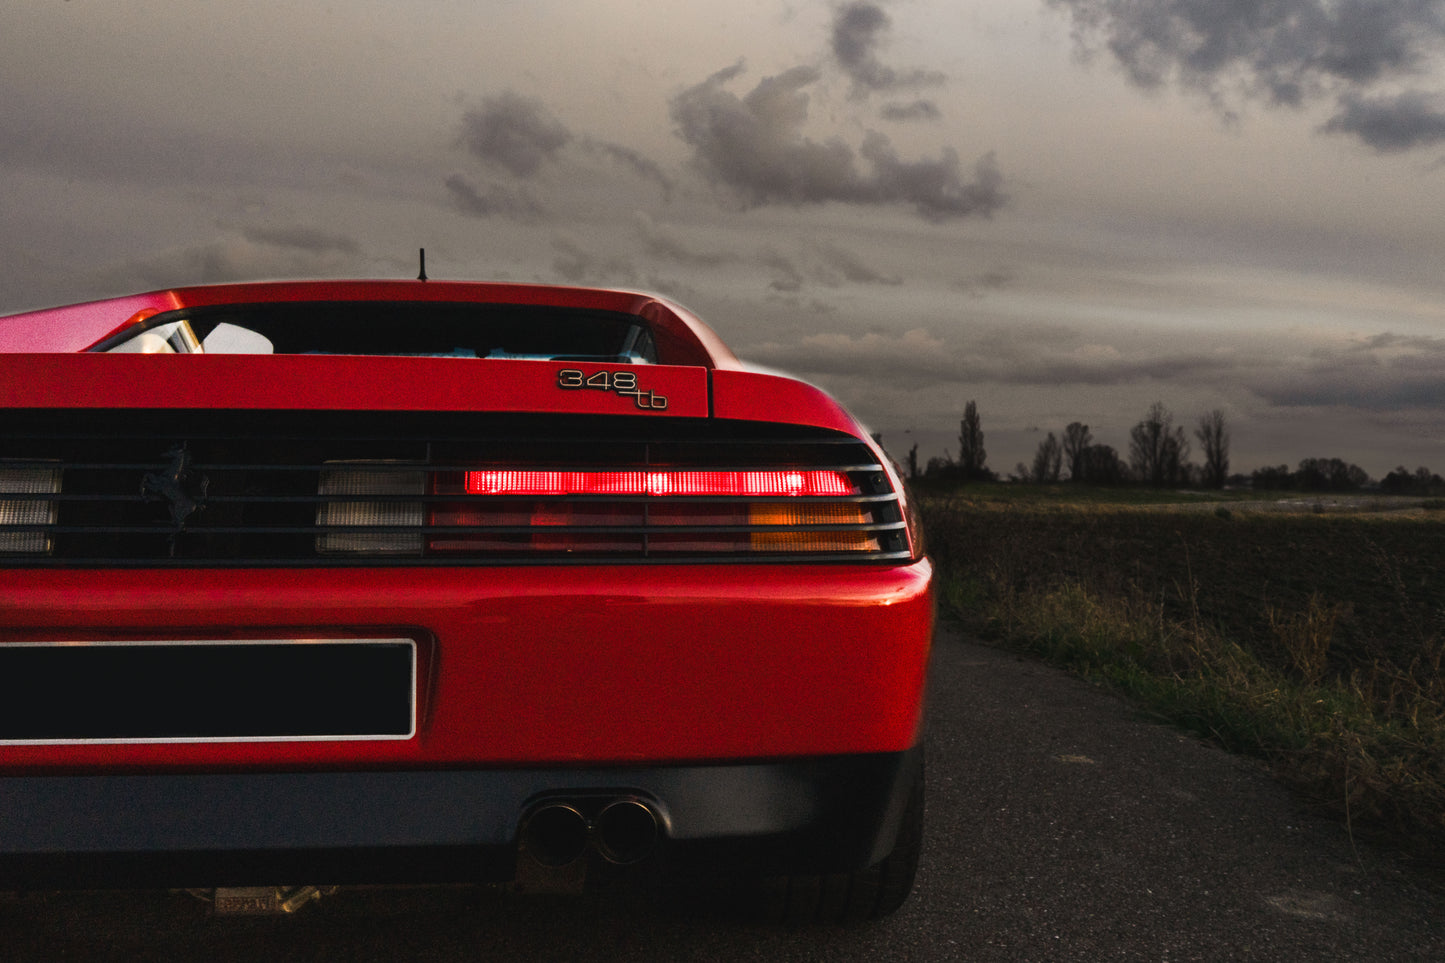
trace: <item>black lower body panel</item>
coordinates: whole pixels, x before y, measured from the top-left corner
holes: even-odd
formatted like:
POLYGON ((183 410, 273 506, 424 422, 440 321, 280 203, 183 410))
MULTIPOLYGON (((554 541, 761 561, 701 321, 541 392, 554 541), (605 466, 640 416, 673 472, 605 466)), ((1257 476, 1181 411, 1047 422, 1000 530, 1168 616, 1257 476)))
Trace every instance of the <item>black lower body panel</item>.
POLYGON ((519 833, 528 816, 547 804, 560 803, 590 814, 614 800, 638 800, 658 816, 658 839, 647 863, 674 876, 847 872, 881 861, 892 848, 922 756, 917 748, 903 752, 750 763, 620 767, 418 771, 0 776, 0 888, 197 887, 259 885, 505 882, 516 873, 519 833))

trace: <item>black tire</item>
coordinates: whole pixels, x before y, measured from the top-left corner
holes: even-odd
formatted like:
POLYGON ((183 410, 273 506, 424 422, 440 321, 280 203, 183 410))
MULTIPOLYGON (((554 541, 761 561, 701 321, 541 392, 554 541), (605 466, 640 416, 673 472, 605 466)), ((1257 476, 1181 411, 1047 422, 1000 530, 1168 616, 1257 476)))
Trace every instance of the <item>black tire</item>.
POLYGON ((858 872, 824 875, 797 875, 771 878, 763 881, 758 890, 761 911, 769 919, 792 924, 814 922, 855 922, 887 916, 900 908, 912 891, 922 846, 924 814, 924 767, 920 765, 908 798, 898 836, 892 851, 879 863, 858 872))

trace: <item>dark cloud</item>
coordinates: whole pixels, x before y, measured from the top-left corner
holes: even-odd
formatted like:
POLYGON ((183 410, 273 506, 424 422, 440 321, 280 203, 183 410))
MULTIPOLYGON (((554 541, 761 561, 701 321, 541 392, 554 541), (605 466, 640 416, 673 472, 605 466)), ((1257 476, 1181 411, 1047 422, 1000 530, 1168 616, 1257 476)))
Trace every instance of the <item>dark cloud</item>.
POLYGON ((1214 385, 1222 374, 1234 372, 1238 365, 1229 359, 1191 351, 1164 355, 1130 355, 1099 345, 1075 345, 1071 351, 1020 342, 1006 334, 979 337, 963 343, 945 341, 923 328, 896 335, 873 333, 855 336, 843 333, 813 334, 791 344, 771 342, 747 348, 742 354, 750 360, 820 378, 844 376, 919 387, 938 384, 992 384, 1030 387, 1111 387, 1158 382, 1178 383, 1193 380, 1214 385))
POLYGON ((906 161, 898 158, 888 138, 870 131, 857 151, 838 137, 819 142, 803 134, 809 106, 808 88, 820 79, 818 69, 803 65, 764 79, 741 99, 725 87, 742 72, 741 63, 719 72, 674 97, 670 109, 680 137, 693 149, 695 162, 708 177, 735 190, 748 205, 841 202, 855 204, 909 203, 925 219, 939 221, 973 215, 988 216, 1005 203, 1001 177, 990 155, 977 162, 972 182, 964 179, 956 152, 946 148, 937 160, 906 161))
POLYGON ((1326 132, 1353 134, 1379 152, 1400 152, 1445 141, 1445 107, 1440 99, 1413 90, 1392 96, 1364 97, 1351 94, 1340 97, 1339 111, 1322 127, 1326 132))
POLYGON ((882 63, 877 56, 877 50, 883 43, 892 21, 877 3, 855 2, 842 6, 836 11, 832 27, 831 47, 834 58, 853 81, 855 92, 864 95, 870 92, 941 83, 945 78, 941 73, 918 70, 900 72, 882 63))
POLYGON ((643 212, 637 212, 632 217, 645 252, 652 258, 671 261, 695 267, 716 267, 737 261, 738 257, 730 252, 698 249, 683 239, 656 224, 654 220, 643 212))
POLYGON ((763 265, 771 270, 774 275, 768 289, 781 293, 791 294, 801 290, 805 282, 805 277, 801 268, 790 258, 772 249, 764 253, 761 259, 763 265))
POLYGON ((1008 287, 1015 281, 1015 274, 1011 269, 1005 268, 990 269, 975 275, 959 279, 953 286, 975 296, 981 296, 989 291, 998 290, 1008 287))
POLYGON ((1445 409, 1445 339, 1403 336, 1386 333, 1339 348, 1315 352, 1307 365, 1275 372, 1249 387, 1268 402, 1281 407, 1346 407, 1381 412, 1420 409, 1445 409))
POLYGON ((863 262, 856 254, 835 245, 819 242, 815 247, 832 287, 839 283, 833 280, 833 275, 840 275, 842 280, 850 283, 870 285, 876 284, 890 286, 902 285, 903 280, 900 276, 884 274, 863 262))
POLYGON ((874 171, 872 182, 881 200, 911 202, 919 214, 927 220, 937 222, 973 215, 988 216, 1005 202, 1002 176, 991 152, 975 162, 972 182, 965 182, 961 176, 958 155, 952 148, 945 148, 938 160, 905 161, 898 158, 887 138, 877 132, 869 132, 860 149, 860 154, 871 163, 874 171))
MULTIPOLYGON (((533 178, 547 163, 555 161, 562 150, 575 142, 582 151, 620 164, 640 178, 656 184, 670 203, 675 183, 658 164, 634 149, 618 143, 574 136, 540 101, 508 91, 483 99, 480 107, 465 112, 459 142, 476 158, 521 179, 533 178)), ((448 182, 458 204, 469 212, 485 216, 497 213, 518 214, 536 206, 529 196, 495 185, 482 192, 464 183, 454 186, 448 182)))
POLYGON ((635 267, 627 259, 613 255, 597 255, 587 250, 570 237, 559 236, 552 238, 551 245, 555 253, 552 265, 553 270, 565 280, 575 284, 636 285, 637 275, 635 267))
POLYGON ((489 164, 499 166, 519 178, 531 177, 572 140, 572 134, 538 101, 507 91, 495 96, 484 98, 480 107, 467 111, 462 122, 461 142, 472 155, 489 164))
POLYGON ((446 179, 445 184, 454 207, 462 213, 476 217, 503 216, 526 221, 538 219, 544 212, 541 204, 524 191, 519 191, 503 185, 494 183, 479 187, 460 174, 453 174, 446 179))
POLYGON ((932 121, 941 119, 941 113, 936 104, 928 100, 919 99, 906 103, 890 103, 883 106, 880 111, 880 115, 883 119, 898 122, 921 121, 932 121))
POLYGON ((245 239, 254 243, 317 253, 335 252, 345 254, 358 254, 360 249, 356 241, 350 238, 324 232, 318 229, 305 227, 273 228, 256 227, 243 229, 245 239))
POLYGON ((224 237, 204 244, 150 251, 100 269, 93 275, 97 289, 111 292, 156 289, 182 285, 241 282, 264 278, 330 277, 359 274, 357 245, 343 238, 331 238, 329 243, 322 234, 306 243, 307 230, 273 232, 264 230, 245 230, 242 237, 224 237))
POLYGON ((1421 92, 1367 96, 1377 84, 1411 81, 1445 50, 1445 0, 1273 0, 1269 2, 1190 0, 1046 0, 1071 15, 1080 41, 1088 52, 1106 48, 1136 85, 1150 89, 1171 82, 1204 92, 1224 112, 1235 98, 1258 98, 1272 105, 1297 106, 1326 95, 1339 98, 1340 112, 1326 129, 1355 134, 1379 150, 1400 150, 1440 140, 1440 110, 1425 109, 1421 92))
POLYGON ((656 184, 661 188, 665 200, 670 203, 674 186, 672 179, 666 174, 658 164, 633 149, 626 146, 608 142, 587 141, 588 148, 620 163, 632 170, 637 176, 656 184))
POLYGON ((836 245, 824 242, 811 242, 794 254, 785 254, 774 248, 768 248, 758 257, 758 263, 773 274, 768 288, 775 293, 796 294, 810 283, 828 288, 838 288, 846 284, 898 286, 904 282, 900 276, 887 274, 867 264, 857 254, 836 245))

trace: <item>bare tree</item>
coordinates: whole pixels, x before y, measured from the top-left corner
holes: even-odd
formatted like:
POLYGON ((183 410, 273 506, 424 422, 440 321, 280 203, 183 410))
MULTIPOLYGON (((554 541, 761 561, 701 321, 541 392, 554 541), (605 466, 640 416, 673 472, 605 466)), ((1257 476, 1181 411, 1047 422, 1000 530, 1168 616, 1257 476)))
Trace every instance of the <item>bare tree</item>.
POLYGON ((1063 457, 1068 461, 1070 480, 1078 482, 1085 480, 1084 463, 1085 452, 1092 443, 1093 438, 1088 426, 1078 422, 1072 422, 1064 430, 1062 448, 1063 457))
POLYGON ((1202 446, 1204 458, 1203 473, 1205 486, 1216 489, 1223 488, 1228 477, 1230 437, 1224 414, 1221 409, 1214 409, 1201 416, 1194 434, 1202 446))
POLYGON ((958 463, 964 479, 971 480, 986 477, 986 452, 984 448, 984 437, 975 401, 970 400, 966 405, 959 436, 960 448, 958 463))
POLYGON ((914 443, 910 449, 907 456, 908 466, 908 479, 916 481, 919 477, 918 450, 917 443, 914 443))
POLYGON ((1041 441, 1034 457, 1032 470, 1030 476, 1035 483, 1056 483, 1059 479, 1062 466, 1062 450, 1054 433, 1050 432, 1045 440, 1041 441))
POLYGON ((1138 478, 1154 487, 1164 487, 1177 484, 1183 475, 1189 452, 1189 444, 1182 426, 1174 426, 1172 414, 1159 402, 1154 402, 1143 420, 1132 429, 1130 435, 1130 464, 1138 478))

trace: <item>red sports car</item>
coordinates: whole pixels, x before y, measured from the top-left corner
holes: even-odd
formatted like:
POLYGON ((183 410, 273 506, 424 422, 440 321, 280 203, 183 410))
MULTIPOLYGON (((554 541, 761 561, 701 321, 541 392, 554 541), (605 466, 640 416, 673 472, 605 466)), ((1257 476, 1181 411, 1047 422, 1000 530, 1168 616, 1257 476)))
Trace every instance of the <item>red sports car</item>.
POLYGON ((753 889, 791 917, 861 918, 896 910, 910 890, 922 835, 922 696, 932 628, 931 570, 901 481, 880 447, 835 401, 806 383, 746 368, 696 316, 656 296, 603 290, 423 281, 248 284, 183 288, 0 318, 0 887, 203 887, 222 900, 305 893, 292 883, 516 882, 526 889, 626 876, 753 889))

